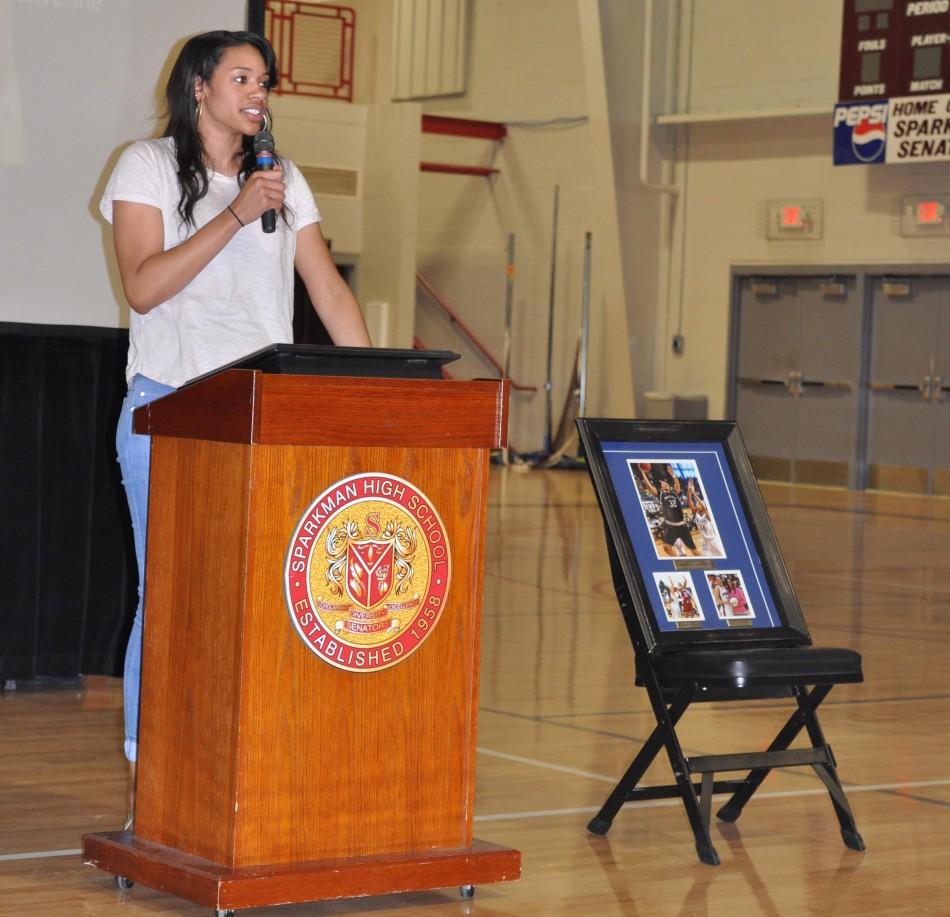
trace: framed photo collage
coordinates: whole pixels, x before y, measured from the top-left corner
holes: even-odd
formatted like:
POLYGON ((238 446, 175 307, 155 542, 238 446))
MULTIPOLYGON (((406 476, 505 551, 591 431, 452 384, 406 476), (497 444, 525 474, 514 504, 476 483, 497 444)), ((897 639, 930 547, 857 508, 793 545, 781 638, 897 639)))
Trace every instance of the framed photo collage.
POLYGON ((661 645, 759 640, 801 642, 808 634, 736 426, 726 422, 601 421, 578 420, 590 471, 611 538, 651 642, 661 645))

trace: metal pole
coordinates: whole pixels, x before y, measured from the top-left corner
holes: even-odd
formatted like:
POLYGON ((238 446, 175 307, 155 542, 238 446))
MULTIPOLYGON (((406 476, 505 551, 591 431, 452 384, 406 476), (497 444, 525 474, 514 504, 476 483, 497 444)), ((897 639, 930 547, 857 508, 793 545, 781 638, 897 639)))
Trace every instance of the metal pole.
POLYGON ((505 327, 503 365, 505 378, 510 378, 510 364, 512 333, 512 310, 513 293, 515 246, 515 235, 511 232, 508 236, 507 249, 505 311, 505 327))
POLYGON ((551 263, 550 278, 547 355, 547 369, 545 387, 546 396, 545 411, 545 426, 544 451, 546 455, 551 453, 553 436, 552 392, 554 314, 555 300, 557 237, 558 223, 559 185, 555 185, 554 193, 551 263))
POLYGON ((579 403, 578 416, 582 418, 586 416, 587 385, 590 320, 590 285, 591 263, 591 239, 592 235, 589 230, 585 235, 582 292, 581 335, 579 365, 579 403))
MULTIPOLYGON (((512 340, 513 290, 515 246, 515 237, 514 233, 509 233, 507 245, 506 270, 505 315, 503 366, 503 378, 510 379, 511 346, 512 340)), ((502 451, 502 462, 506 467, 510 464, 510 449, 506 446, 502 451)))

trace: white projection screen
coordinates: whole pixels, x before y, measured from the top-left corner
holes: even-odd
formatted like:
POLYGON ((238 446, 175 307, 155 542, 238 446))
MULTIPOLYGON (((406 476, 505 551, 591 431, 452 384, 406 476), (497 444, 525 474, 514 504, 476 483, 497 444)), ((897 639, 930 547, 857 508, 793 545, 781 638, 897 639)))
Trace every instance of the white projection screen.
POLYGON ((129 315, 117 279, 107 226, 98 213, 98 199, 118 154, 132 140, 161 133, 164 86, 174 55, 188 36, 211 29, 245 29, 245 0, 0 0, 0 199, 3 203, 0 254, 0 321, 43 324, 127 327, 129 315))

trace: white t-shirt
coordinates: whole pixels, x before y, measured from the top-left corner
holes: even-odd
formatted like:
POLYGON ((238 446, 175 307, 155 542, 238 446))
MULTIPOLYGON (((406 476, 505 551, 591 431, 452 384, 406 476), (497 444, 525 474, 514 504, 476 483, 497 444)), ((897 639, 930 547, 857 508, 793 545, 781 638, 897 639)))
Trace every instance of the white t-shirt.
MULTIPOLYGON (((131 310, 127 380, 140 373, 156 381, 177 387, 189 380, 271 344, 292 342, 294 279, 293 267, 297 231, 321 218, 304 177, 289 160, 280 159, 286 188, 287 223, 278 213, 275 233, 264 234, 259 220, 239 230, 226 246, 182 291, 143 315, 131 310)), ((179 244, 224 210, 240 192, 237 178, 210 173, 208 193, 194 205, 195 227, 183 226, 177 210, 180 195, 173 139, 137 141, 123 152, 100 200, 100 212, 111 224, 113 200, 151 204, 162 211, 165 251, 179 244)))

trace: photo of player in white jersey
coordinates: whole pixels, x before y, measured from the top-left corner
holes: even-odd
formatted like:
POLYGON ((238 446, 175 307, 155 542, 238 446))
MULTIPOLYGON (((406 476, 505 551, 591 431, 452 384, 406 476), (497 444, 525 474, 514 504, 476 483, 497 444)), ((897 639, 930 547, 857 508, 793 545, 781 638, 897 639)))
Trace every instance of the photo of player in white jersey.
POLYGON ((667 620, 672 623, 692 623, 705 621, 705 616, 691 578, 688 574, 676 573, 653 573, 654 579, 667 620))

